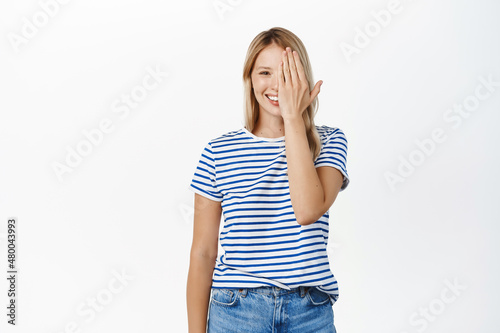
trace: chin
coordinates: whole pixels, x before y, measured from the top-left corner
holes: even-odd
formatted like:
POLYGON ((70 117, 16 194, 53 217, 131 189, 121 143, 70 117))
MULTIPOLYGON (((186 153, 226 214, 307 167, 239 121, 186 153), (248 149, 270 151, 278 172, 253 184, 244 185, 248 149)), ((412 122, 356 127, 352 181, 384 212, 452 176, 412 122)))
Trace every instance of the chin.
POLYGON ((263 108, 263 111, 267 112, 267 113, 272 115, 275 116, 281 116, 281 112, 279 108, 280 107, 270 107, 266 106, 266 108, 263 108))

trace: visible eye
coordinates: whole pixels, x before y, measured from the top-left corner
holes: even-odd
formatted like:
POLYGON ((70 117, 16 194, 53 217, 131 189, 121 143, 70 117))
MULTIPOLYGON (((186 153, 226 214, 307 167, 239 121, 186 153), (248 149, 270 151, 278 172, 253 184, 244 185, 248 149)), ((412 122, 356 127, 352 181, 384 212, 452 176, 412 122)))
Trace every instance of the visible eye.
POLYGON ((264 72, 260 72, 259 74, 264 75, 270 74, 269 73, 268 71, 262 71, 264 72), (266 74, 266 73, 267 73, 268 74, 266 74))

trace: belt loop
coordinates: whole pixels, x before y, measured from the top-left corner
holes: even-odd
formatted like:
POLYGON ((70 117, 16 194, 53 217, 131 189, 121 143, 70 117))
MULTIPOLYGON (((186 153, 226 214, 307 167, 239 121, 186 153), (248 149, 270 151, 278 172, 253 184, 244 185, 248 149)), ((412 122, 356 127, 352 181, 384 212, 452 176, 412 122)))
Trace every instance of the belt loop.
POLYGON ((307 291, 308 287, 302 286, 300 286, 300 296, 303 297, 304 297, 307 291))
POLYGON ((242 297, 246 297, 247 293, 247 288, 243 288, 239 289, 239 291, 240 292, 242 297))

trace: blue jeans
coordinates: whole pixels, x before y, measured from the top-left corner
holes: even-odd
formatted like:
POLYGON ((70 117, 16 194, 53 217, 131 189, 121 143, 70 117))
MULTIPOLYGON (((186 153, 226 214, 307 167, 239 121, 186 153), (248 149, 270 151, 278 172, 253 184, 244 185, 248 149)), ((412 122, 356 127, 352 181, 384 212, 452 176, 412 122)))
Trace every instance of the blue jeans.
POLYGON ((233 333, 237 332, 274 333, 337 333, 334 324, 332 302, 327 294, 314 287, 305 287, 301 286, 290 290, 274 287, 263 287, 244 289, 226 289, 212 288, 208 316, 208 328, 207 333, 233 333))

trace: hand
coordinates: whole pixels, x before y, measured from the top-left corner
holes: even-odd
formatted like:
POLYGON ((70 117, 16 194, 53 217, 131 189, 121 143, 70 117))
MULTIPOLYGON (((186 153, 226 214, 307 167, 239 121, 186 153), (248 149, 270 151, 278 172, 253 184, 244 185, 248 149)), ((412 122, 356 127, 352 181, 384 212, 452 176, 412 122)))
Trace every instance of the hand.
POLYGON ((279 105, 282 117, 287 118, 301 117, 303 112, 312 102, 319 93, 323 81, 318 81, 311 92, 309 92, 309 84, 306 78, 304 70, 297 52, 290 49, 288 46, 282 55, 282 61, 279 66, 278 73, 279 78, 278 95, 279 105))

